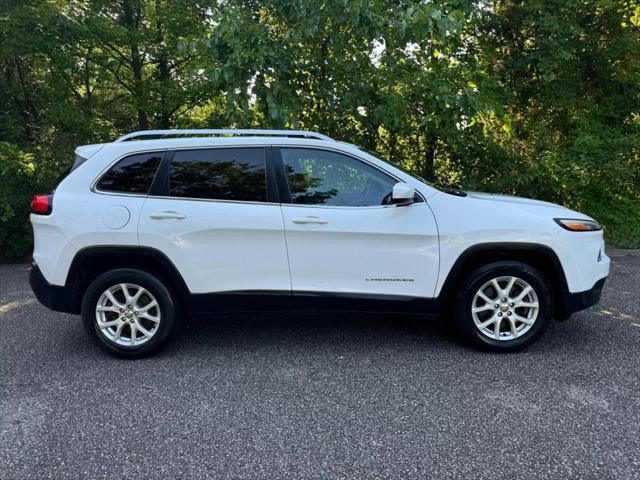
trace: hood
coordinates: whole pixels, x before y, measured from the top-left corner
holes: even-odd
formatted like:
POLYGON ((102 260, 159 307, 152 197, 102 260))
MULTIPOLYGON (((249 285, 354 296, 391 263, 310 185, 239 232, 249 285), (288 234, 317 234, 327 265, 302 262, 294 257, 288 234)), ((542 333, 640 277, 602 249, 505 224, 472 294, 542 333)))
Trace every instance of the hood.
POLYGON ((520 197, 496 194, 479 192, 466 192, 470 197, 478 199, 492 201, 526 205, 528 206, 543 207, 569 210, 562 206, 544 201, 520 197))
POLYGON ((479 192, 466 192, 468 197, 477 200, 507 204, 513 207, 525 208, 529 212, 544 216, 557 216, 567 218, 584 219, 593 220, 592 218, 584 214, 567 208, 567 207, 549 202, 521 197, 487 193, 479 192))

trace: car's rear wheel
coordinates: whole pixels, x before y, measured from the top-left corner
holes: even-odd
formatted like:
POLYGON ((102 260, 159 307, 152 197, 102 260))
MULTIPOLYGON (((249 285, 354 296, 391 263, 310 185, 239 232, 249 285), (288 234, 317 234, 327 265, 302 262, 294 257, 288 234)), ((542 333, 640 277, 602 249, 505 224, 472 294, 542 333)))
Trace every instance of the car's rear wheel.
POLYGON ((552 315, 552 299, 550 290, 543 275, 533 267, 522 262, 500 261, 484 265, 471 272, 461 284, 455 306, 455 319, 460 332, 477 346, 494 351, 511 351, 520 349, 535 342, 546 330, 552 315))
POLYGON ((82 306, 83 323, 87 332, 102 349, 111 354, 123 358, 141 358, 156 352, 167 340, 177 324, 176 307, 168 289, 160 280, 147 272, 131 269, 117 269, 102 274, 91 283, 84 294, 82 306))

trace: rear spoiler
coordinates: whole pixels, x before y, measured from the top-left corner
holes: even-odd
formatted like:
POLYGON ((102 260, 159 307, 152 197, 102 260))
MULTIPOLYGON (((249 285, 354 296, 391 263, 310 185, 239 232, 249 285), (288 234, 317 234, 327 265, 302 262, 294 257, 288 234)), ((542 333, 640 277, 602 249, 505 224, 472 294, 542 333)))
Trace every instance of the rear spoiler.
POLYGON ((80 146, 75 149, 75 161, 71 169, 73 171, 88 159, 99 151, 103 148, 105 144, 93 144, 89 145, 80 146))

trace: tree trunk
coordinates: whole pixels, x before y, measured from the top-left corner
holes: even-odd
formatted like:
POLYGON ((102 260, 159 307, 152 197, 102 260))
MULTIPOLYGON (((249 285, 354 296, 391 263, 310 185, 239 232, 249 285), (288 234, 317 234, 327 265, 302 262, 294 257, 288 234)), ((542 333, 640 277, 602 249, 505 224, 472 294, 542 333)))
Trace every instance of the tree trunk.
POLYGON ((423 174, 424 178, 432 183, 435 179, 435 160, 436 154, 437 140, 435 137, 427 135, 425 139, 425 152, 423 170, 423 174))
POLYGON ((129 44, 131 56, 130 61, 134 81, 133 85, 134 97, 138 119, 139 129, 144 130, 149 128, 148 120, 145 109, 144 89, 142 73, 143 63, 141 57, 137 38, 140 16, 139 3, 135 12, 131 0, 123 0, 124 21, 124 25, 129 34, 129 44))
POLYGON ((90 59, 93 49, 91 46, 87 50, 85 58, 83 73, 84 75, 84 86, 86 91, 86 95, 85 110, 88 115, 92 116, 93 103, 93 99, 91 85, 91 74, 90 59))
POLYGON ((170 128, 170 113, 167 104, 166 94, 168 89, 169 71, 168 60, 166 50, 164 43, 164 35, 162 19, 162 9, 161 0, 155 0, 156 29, 157 65, 157 76, 159 88, 159 128, 170 128))
POLYGON ((390 131, 389 136, 389 150, 388 148, 389 155, 389 159, 391 162, 395 162, 396 157, 397 153, 397 137, 395 133, 390 131))
POLYGON ((31 95, 32 90, 28 84, 25 71, 24 65, 20 57, 15 57, 13 64, 15 67, 22 95, 22 99, 20 101, 18 96, 16 96, 17 103, 19 104, 19 110, 21 111, 24 123, 24 130, 26 133, 27 138, 34 139, 36 138, 35 130, 37 129, 39 122, 39 112, 31 95))

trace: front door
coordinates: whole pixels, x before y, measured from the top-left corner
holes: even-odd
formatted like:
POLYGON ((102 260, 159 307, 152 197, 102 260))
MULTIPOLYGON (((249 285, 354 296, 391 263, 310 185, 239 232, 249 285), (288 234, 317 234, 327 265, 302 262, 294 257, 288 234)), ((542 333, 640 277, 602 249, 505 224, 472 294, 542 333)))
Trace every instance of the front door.
POLYGON ((335 293, 358 296, 363 295, 383 298, 387 295, 428 298, 433 296, 438 272, 438 236, 434 218, 426 203, 422 200, 409 206, 396 206, 389 203, 393 185, 399 181, 375 166, 360 159, 333 151, 311 148, 296 148, 282 147, 278 150, 288 190, 282 207, 291 274, 293 292, 335 293))

